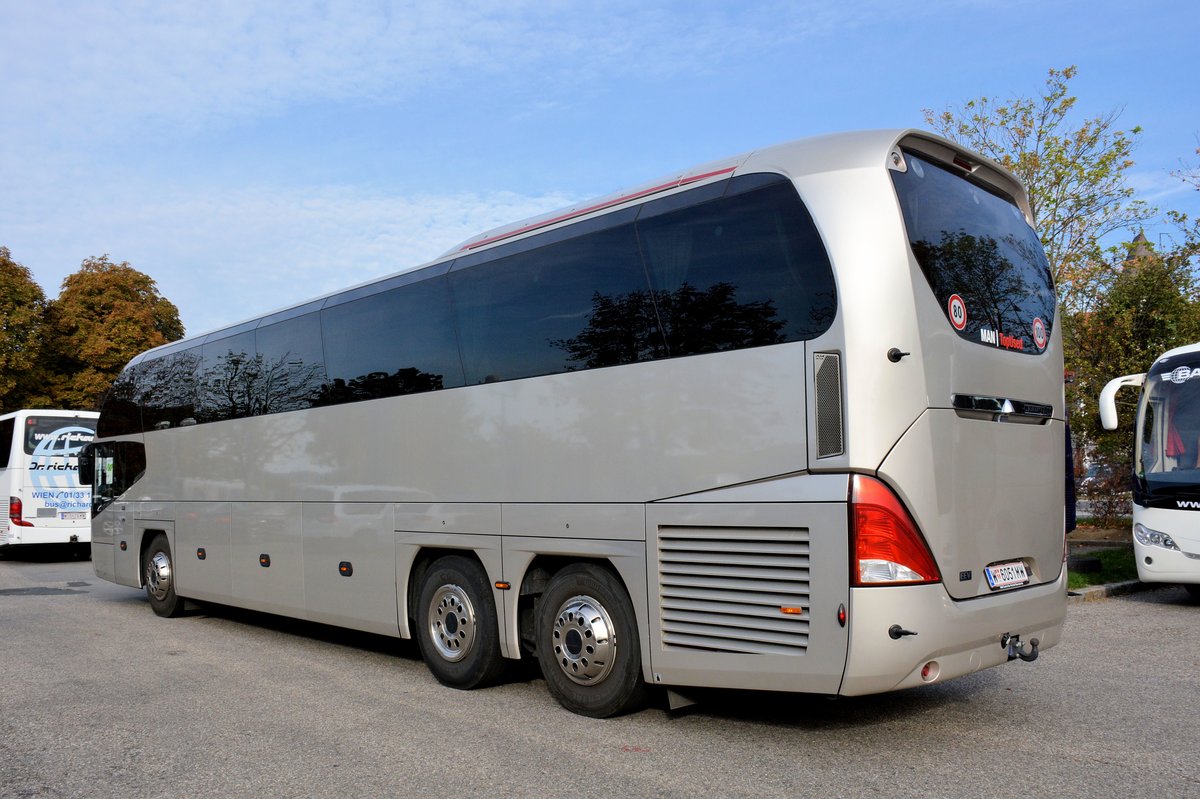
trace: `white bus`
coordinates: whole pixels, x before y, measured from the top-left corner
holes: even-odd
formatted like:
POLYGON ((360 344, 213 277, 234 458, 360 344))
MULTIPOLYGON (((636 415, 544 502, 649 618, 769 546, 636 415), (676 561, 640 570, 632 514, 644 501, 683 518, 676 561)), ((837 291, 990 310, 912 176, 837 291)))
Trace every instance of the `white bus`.
POLYGON ((481 235, 424 266, 142 354, 130 363, 103 405, 95 453, 94 562, 98 576, 145 589, 159 615, 177 615, 185 596, 417 640, 438 680, 465 689, 496 681, 507 659, 536 657, 554 698, 578 714, 607 717, 639 705, 650 685, 666 687, 674 704, 698 686, 859 695, 933 683, 1019 658, 1030 660, 1058 641, 1065 615, 1063 359, 1052 281, 1019 184, 995 164, 922 132, 884 131, 829 136, 773 147, 679 173, 635 189, 481 235))
POLYGON ((91 539, 90 490, 79 482, 77 456, 83 447, 94 439, 98 412, 50 410, 20 410, 0 416, 0 490, 8 499, 8 511, 0 521, 0 550, 21 545, 59 544, 87 544, 91 539))
POLYGON ((1134 549, 1139 579, 1143 582, 1182 583, 1193 596, 1200 598, 1200 342, 1169 350, 1155 361, 1147 373, 1123 376, 1110 381, 1101 392, 1099 407, 1103 428, 1114 431, 1120 423, 1115 397, 1122 387, 1140 387, 1134 442, 1132 523, 1134 549))

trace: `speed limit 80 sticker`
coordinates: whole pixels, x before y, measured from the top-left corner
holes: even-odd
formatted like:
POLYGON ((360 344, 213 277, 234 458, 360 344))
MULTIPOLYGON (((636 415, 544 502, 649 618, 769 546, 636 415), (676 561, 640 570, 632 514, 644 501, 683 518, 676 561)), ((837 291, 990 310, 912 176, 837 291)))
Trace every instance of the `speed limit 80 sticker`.
POLYGON ((967 322, 967 310, 964 302, 960 295, 956 294, 952 294, 948 301, 947 308, 950 321, 952 325, 956 330, 961 331, 965 329, 967 322))
POLYGON ((1033 338, 1036 345, 1039 349, 1045 349, 1048 342, 1047 330, 1045 324, 1042 319, 1039 317, 1034 319, 1031 326, 1033 338))

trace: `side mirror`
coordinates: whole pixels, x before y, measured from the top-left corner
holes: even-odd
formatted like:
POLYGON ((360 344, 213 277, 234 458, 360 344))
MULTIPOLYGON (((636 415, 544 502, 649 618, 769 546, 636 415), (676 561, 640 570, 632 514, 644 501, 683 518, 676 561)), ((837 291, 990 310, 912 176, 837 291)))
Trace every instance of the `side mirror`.
POLYGON ((1113 430, 1117 428, 1119 421, 1115 400, 1116 394, 1122 387, 1141 387, 1145 379, 1145 374, 1137 374, 1115 378, 1107 383, 1100 395, 1098 402, 1099 412, 1103 428, 1107 430, 1113 430))
POLYGON ((82 447, 77 457, 78 473, 78 480, 80 485, 89 486, 93 485, 94 461, 94 444, 90 443, 82 447))

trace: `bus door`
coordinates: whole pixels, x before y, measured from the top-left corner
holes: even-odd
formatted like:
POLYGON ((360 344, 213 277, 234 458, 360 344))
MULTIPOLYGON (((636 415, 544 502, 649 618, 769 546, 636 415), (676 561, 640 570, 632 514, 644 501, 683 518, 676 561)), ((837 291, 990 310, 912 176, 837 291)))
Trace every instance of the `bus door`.
POLYGON ((132 504, 124 498, 125 492, 144 474, 146 465, 144 445, 139 442, 121 441, 92 444, 80 456, 80 479, 91 485, 92 547, 93 568, 98 577, 123 584, 138 586, 138 577, 136 564, 133 573, 133 582, 116 579, 116 554, 123 542, 127 551, 137 548, 129 539, 131 534, 130 519, 132 504))

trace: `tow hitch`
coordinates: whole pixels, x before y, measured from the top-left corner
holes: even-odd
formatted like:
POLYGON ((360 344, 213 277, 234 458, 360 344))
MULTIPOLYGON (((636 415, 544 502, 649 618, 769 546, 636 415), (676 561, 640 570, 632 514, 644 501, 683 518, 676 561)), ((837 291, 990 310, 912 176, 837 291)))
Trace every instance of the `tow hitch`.
POLYGON ((1037 659, 1039 654, 1039 639, 1035 638, 1029 639, 1028 648, 1022 645, 1019 635, 1013 635, 1006 633, 1001 636, 1000 646, 1007 650, 1008 660, 1020 659, 1026 662, 1031 662, 1037 659))

